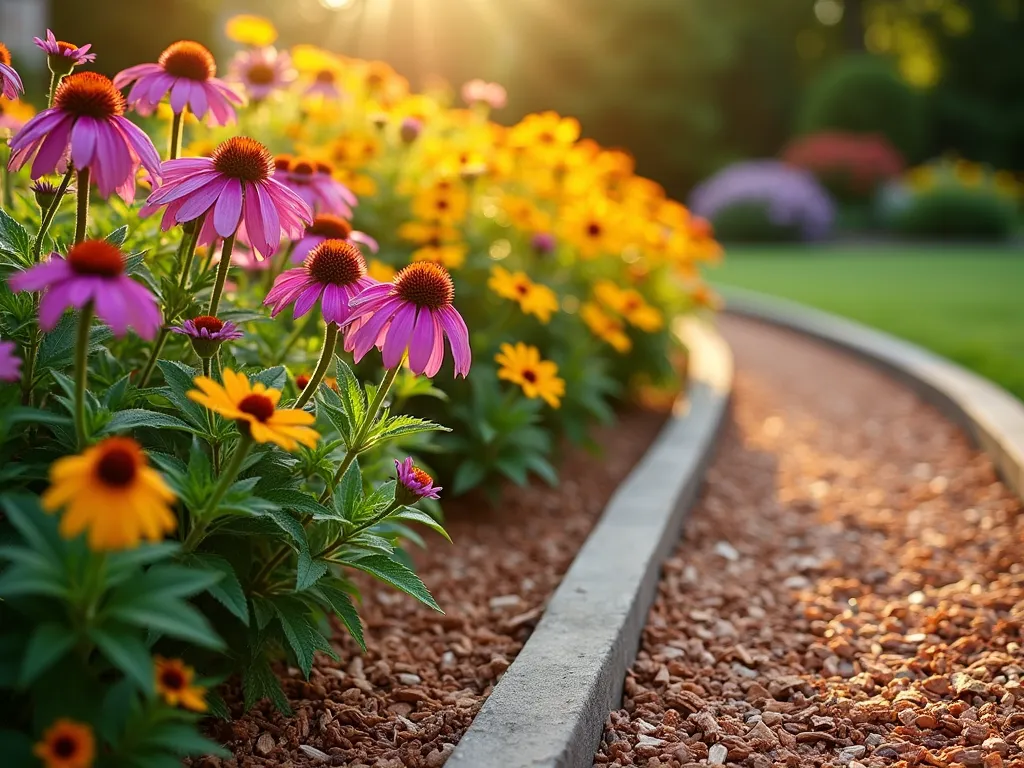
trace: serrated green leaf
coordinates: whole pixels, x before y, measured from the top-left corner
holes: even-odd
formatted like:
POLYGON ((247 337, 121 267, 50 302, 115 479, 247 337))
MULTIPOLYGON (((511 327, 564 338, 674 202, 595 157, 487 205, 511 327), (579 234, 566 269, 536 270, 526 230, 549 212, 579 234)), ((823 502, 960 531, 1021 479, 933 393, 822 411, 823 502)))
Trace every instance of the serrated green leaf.
POLYGON ((99 627, 92 627, 89 631, 89 635, 106 658, 114 667, 120 670, 148 696, 152 696, 154 689, 154 669, 150 651, 142 641, 128 632, 115 630, 109 631, 99 627))
POLYGON ((300 522, 289 513, 283 510, 268 510, 260 514, 260 516, 272 520, 278 527, 289 535, 293 541, 297 543, 300 551, 304 549, 308 550, 308 542, 306 536, 305 530, 300 522))
POLYGON ((167 385, 159 390, 163 394, 169 399, 185 418, 189 420, 194 426, 205 430, 208 424, 206 410, 196 402, 188 398, 187 393, 195 388, 194 380, 201 372, 175 361, 160 360, 158 363, 167 385))
POLYGON ((338 391, 346 412, 354 424, 361 423, 366 413, 367 407, 366 394, 352 370, 345 361, 338 357, 336 359, 338 391))
MULTIPOLYGON (((152 726, 142 741, 141 748, 155 748, 169 751, 181 757, 211 754, 226 758, 233 756, 220 745, 202 736, 195 726, 177 722, 164 721, 152 726)), ((147 759, 147 765, 152 762, 147 759)))
POLYGON ((178 418, 160 413, 143 409, 129 409, 114 413, 110 420, 100 431, 101 435, 111 434, 141 428, 167 429, 194 432, 194 428, 178 418))
POLYGON ((260 655, 247 667, 243 674, 244 707, 246 711, 250 710, 257 702, 264 698, 268 698, 278 710, 287 715, 292 711, 278 679, 264 657, 260 655))
POLYGON ((381 512, 394 500, 396 484, 395 480, 390 480, 374 489, 370 494, 365 497, 359 506, 355 518, 357 520, 364 520, 374 516, 381 512))
POLYGON ((371 432, 371 438, 374 443, 414 434, 429 432, 450 432, 450 429, 430 421, 406 415, 397 415, 378 422, 371 432))
POLYGON ((46 596, 64 599, 69 595, 68 588, 59 577, 51 571, 46 571, 36 568, 30 568, 20 565, 13 565, 0 574, 0 597, 7 598, 32 595, 46 596))
POLYGON ((113 231, 105 237, 105 240, 117 246, 122 246, 128 236, 128 225, 122 225, 113 231))
POLYGON ((443 612, 417 575, 403 565, 383 555, 372 555, 356 559, 346 559, 341 561, 345 564, 363 571, 415 598, 429 607, 443 614, 443 612))
POLYGON ((336 655, 327 639, 318 631, 307 606, 299 600, 291 599, 275 600, 273 605, 286 639, 296 657, 297 662, 307 680, 311 670, 315 652, 319 650, 336 659, 336 655))
POLYGON ((442 525, 429 514, 421 510, 410 507, 403 507, 387 519, 392 520, 400 520, 418 523, 427 527, 444 537, 447 541, 451 542, 450 536, 442 525))
POLYGON ((68 626, 55 622, 46 622, 36 627, 26 648, 26 653, 21 665, 20 685, 27 686, 60 659, 74 646, 76 639, 75 635, 68 626))
POLYGON ((305 590, 312 586, 320 579, 327 574, 329 567, 326 561, 318 559, 314 560, 311 555, 308 549, 303 549, 298 556, 295 592, 299 592, 305 590))
POLYGON ((249 624, 249 614, 247 597, 232 564, 226 559, 218 555, 203 553, 189 555, 183 562, 191 567, 209 570, 220 573, 222 578, 207 589, 208 593, 245 624, 249 624))
POLYGON ((287 382, 287 372, 284 366, 276 366, 259 372, 250 378, 252 382, 262 382, 266 387, 279 390, 283 389, 287 382))
POLYGON ((23 226, 2 209, 0 209, 0 251, 28 259, 30 255, 30 242, 28 234, 23 226))
POLYGON ((177 599, 170 599, 157 604, 140 603, 119 607, 110 611, 109 616, 114 619, 145 628, 216 650, 222 650, 225 644, 216 634, 204 616, 187 604, 177 599))
POLYGON ((310 495, 301 491, 288 489, 269 489, 261 492, 261 498, 271 502, 286 510, 292 510, 301 514, 315 517, 329 510, 320 504, 310 495))
POLYGON ((355 459, 347 470, 341 482, 332 495, 332 503, 335 511, 341 519, 353 521, 363 501, 363 481, 358 459, 355 459))
POLYGON ((361 622, 357 611, 348 594, 329 580, 322 580, 313 591, 324 599, 323 600, 343 623, 349 633, 365 653, 366 647, 361 622))

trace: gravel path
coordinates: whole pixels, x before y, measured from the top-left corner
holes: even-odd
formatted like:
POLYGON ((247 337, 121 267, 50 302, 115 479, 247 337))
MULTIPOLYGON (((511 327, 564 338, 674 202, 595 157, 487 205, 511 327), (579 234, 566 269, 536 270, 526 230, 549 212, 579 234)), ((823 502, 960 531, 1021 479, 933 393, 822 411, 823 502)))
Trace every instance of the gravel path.
POLYGON ((659 432, 667 414, 641 410, 626 412, 615 427, 599 429, 595 436, 604 453, 597 457, 581 449, 570 451, 562 463, 564 481, 557 490, 541 484, 509 489, 496 508, 479 499, 461 499, 445 505, 453 546, 437 536, 428 536, 428 550, 412 552, 420 576, 447 614, 441 616, 400 593, 367 578, 359 580, 365 601, 361 610, 368 648, 365 656, 339 627, 334 645, 341 663, 319 656, 308 683, 298 670, 279 670, 295 714, 285 717, 264 702, 241 718, 241 692, 234 686, 225 692, 237 721, 216 723, 210 732, 237 755, 230 761, 209 757, 192 763, 203 768, 250 766, 348 766, 352 768, 433 768, 445 762, 494 685, 525 643, 550 597, 611 495, 659 432))
POLYGON ((708 488, 688 523, 683 541, 667 565, 636 662, 626 678, 623 708, 610 715, 595 764, 645 767, 732 764, 763 768, 770 766, 1024 766, 1024 655, 1024 518, 1019 501, 996 479, 991 465, 950 423, 906 389, 858 361, 783 331, 728 318, 721 322, 735 352, 738 371, 732 423, 710 473, 708 488))

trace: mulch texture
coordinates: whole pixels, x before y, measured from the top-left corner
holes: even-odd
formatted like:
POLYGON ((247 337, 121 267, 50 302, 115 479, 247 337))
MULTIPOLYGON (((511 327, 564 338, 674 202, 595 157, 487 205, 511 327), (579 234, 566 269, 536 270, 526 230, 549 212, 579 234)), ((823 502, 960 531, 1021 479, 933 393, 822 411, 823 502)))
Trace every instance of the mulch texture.
POLYGON ((339 627, 334 642, 340 663, 319 656, 308 683, 297 669, 280 669, 294 713, 285 717, 265 701, 243 717, 240 690, 229 685, 225 695, 237 720, 212 724, 211 734, 236 754, 234 759, 205 758, 192 763, 203 768, 247 766, 339 766, 384 768, 433 767, 443 765, 497 681, 527 640, 548 600, 612 494, 657 435, 667 414, 640 409, 625 412, 616 426, 599 430, 594 435, 604 452, 598 457, 573 448, 562 463, 562 485, 554 489, 544 485, 507 489, 497 507, 480 500, 457 500, 446 504, 447 526, 454 544, 431 534, 427 550, 412 553, 420 576, 446 613, 442 616, 371 578, 359 579, 364 601, 361 610, 368 650, 365 656, 339 627))
POLYGON ((1024 521, 1019 500, 997 479, 990 461, 953 425, 906 388, 856 360, 789 333, 728 318, 722 324, 736 354, 738 373, 732 423, 709 474, 707 490, 688 522, 682 542, 667 564, 637 660, 626 678, 622 708, 611 713, 594 763, 604 766, 671 767, 726 764, 763 768, 771 766, 964 766, 968 768, 1024 767, 1024 637, 1024 521))

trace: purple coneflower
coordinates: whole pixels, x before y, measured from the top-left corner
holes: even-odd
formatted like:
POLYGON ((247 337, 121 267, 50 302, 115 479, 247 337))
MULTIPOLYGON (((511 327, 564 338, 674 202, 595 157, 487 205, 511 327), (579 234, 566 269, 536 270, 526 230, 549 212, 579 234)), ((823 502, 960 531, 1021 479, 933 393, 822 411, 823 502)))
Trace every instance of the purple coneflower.
POLYGON ((439 499, 439 492, 444 488, 433 485, 433 478, 422 469, 414 465, 412 457, 408 457, 403 461, 394 460, 397 474, 396 500, 405 505, 413 504, 423 498, 439 499))
POLYGON ((44 291, 39 307, 39 325, 45 331, 52 331, 66 308, 81 308, 91 302, 98 317, 109 325, 115 336, 124 336, 131 325, 143 339, 152 339, 161 325, 161 314, 152 293, 124 273, 125 257, 120 249, 106 240, 86 240, 71 247, 64 259, 55 251, 48 260, 10 278, 9 282, 13 291, 44 291))
POLYGON ((275 166, 281 182, 287 186, 306 202, 315 213, 326 213, 349 218, 353 215, 352 209, 358 202, 356 196, 343 184, 333 177, 333 169, 329 164, 302 158, 294 158, 280 154, 275 160, 275 166))
POLYGON ((376 240, 368 234, 353 229, 352 224, 344 218, 330 214, 319 214, 314 217, 312 223, 307 227, 303 236, 298 240, 292 253, 291 260, 297 263, 301 263, 315 246, 329 239, 347 240, 365 246, 374 253, 378 252, 379 246, 376 240))
POLYGON ((191 41, 178 41, 165 49, 156 63, 142 64, 128 68, 115 76, 113 82, 116 88, 123 88, 130 83, 135 83, 127 97, 127 103, 142 115, 150 115, 165 97, 170 93, 170 106, 175 114, 181 114, 186 108, 201 121, 209 113, 209 125, 225 125, 234 121, 236 116, 232 105, 241 106, 244 102, 243 97, 224 81, 216 77, 216 62, 209 50, 199 43, 191 41))
POLYGON ((22 360, 15 355, 16 348, 14 342, 8 341, 0 341, 0 382, 15 382, 19 381, 21 376, 20 368, 22 360))
POLYGON ((392 283, 372 285, 350 302, 352 312, 346 322, 353 330, 346 335, 345 349, 354 353, 355 362, 359 362, 373 346, 382 348, 384 366, 391 368, 401 363, 404 355, 408 351, 410 368, 414 373, 434 376, 442 366, 444 349, 443 336, 447 335, 452 353, 456 376, 466 376, 470 370, 471 358, 468 329, 462 317, 453 306, 454 286, 446 269, 435 262, 417 262, 406 267, 397 274, 392 283))
POLYGON ((223 342, 242 338, 244 334, 237 325, 229 321, 224 321, 214 316, 202 315, 185 321, 182 325, 173 327, 169 330, 177 334, 188 336, 196 353, 203 358, 208 358, 213 356, 223 342))
POLYGON ((0 43, 0 95, 12 101, 18 99, 18 94, 24 92, 24 86, 19 74, 15 71, 11 65, 12 61, 10 53, 6 46, 0 43))
MULTIPOLYGON (((326 239, 311 250, 302 266, 285 271, 277 277, 263 304, 272 306, 271 316, 275 316, 290 304, 294 304, 294 317, 298 318, 306 314, 320 299, 322 314, 326 322, 341 324, 347 321, 351 313, 349 302, 365 289, 378 284, 366 274, 366 263, 360 251, 353 243, 339 239, 326 239)), ((361 323, 350 327, 358 328, 361 323)))
POLYGON ((409 116, 403 119, 400 125, 399 132, 401 140, 406 144, 410 144, 416 141, 422 133, 423 127, 423 123, 419 118, 409 116))
POLYGON ((312 212, 304 201, 275 178, 273 157, 264 145, 248 137, 234 137, 220 144, 209 158, 185 158, 166 161, 162 167, 164 182, 149 198, 139 214, 144 217, 166 205, 161 225, 165 231, 175 224, 195 220, 207 213, 199 239, 200 244, 211 244, 216 238, 234 235, 244 220, 248 239, 256 251, 267 257, 277 251, 283 233, 293 239, 299 237, 312 219, 312 212))
POLYGON ((51 30, 47 29, 47 37, 45 41, 37 37, 33 38, 35 44, 47 54, 49 67, 51 71, 57 74, 65 74, 71 72, 74 67, 95 61, 97 55, 88 52, 91 48, 91 43, 80 47, 64 41, 58 41, 51 30))
POLYGON ((12 153, 9 165, 10 170, 18 170, 34 157, 30 175, 34 179, 67 169, 69 155, 77 171, 89 169, 94 182, 103 198, 115 192, 128 204, 134 199, 136 176, 140 164, 155 178, 160 179, 160 160, 152 142, 146 134, 123 116, 125 105, 124 98, 107 77, 91 72, 66 76, 56 89, 52 108, 44 110, 30 120, 10 141, 12 153))
POLYGON ((507 104, 507 93, 505 88, 497 83, 489 83, 480 79, 474 79, 464 84, 462 91, 462 98, 470 107, 479 104, 485 104, 494 109, 501 109, 507 104))
POLYGON ((531 245, 535 252, 541 255, 545 255, 549 254, 555 250, 557 243, 553 235, 546 232, 536 232, 531 239, 531 245))
POLYGON ((275 90, 284 89, 294 81, 297 73, 292 66, 289 54, 270 47, 242 51, 236 54, 231 66, 231 78, 243 85, 250 99, 254 101, 262 101, 271 95, 275 90))
POLYGON ((304 96, 318 96, 328 100, 338 100, 347 94, 337 85, 337 74, 333 69, 323 68, 316 72, 313 80, 306 88, 304 92, 304 96))

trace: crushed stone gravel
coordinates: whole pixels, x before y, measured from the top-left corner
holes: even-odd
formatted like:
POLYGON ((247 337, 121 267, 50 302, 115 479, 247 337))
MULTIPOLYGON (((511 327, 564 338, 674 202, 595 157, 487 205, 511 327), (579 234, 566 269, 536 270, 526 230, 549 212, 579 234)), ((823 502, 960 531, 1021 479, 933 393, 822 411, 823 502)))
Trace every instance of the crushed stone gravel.
POLYGON ((736 354, 737 374, 732 420, 708 477, 708 486, 665 570, 635 664, 627 674, 622 708, 609 715, 595 765, 670 768, 711 765, 786 766, 1021 768, 1024 764, 1024 521, 1019 500, 997 479, 990 461, 970 445, 963 433, 908 389, 861 362, 792 333, 728 317, 720 323, 736 354))

